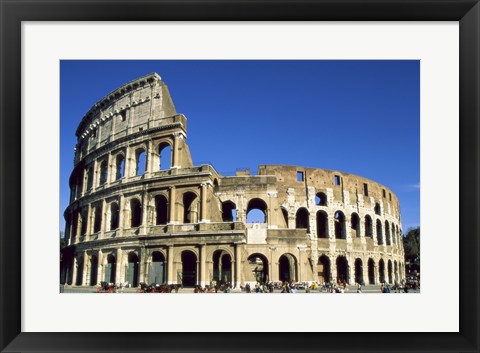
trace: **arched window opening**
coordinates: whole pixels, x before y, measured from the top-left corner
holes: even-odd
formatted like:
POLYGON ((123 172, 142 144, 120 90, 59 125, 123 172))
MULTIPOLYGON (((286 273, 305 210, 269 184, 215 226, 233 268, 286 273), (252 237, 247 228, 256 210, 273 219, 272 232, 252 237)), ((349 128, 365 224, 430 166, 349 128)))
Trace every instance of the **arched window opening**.
POLYGON ((358 215, 359 214, 353 213, 352 212, 350 225, 351 231, 351 236, 354 237, 360 237, 360 219, 358 215))
POLYGON ((386 242, 386 246, 391 245, 390 228, 388 221, 385 221, 385 228, 386 242))
POLYGON ((137 176, 142 175, 145 173, 146 169, 146 154, 144 150, 142 149, 138 149, 135 153, 135 163, 136 161, 135 168, 135 175, 137 176))
POLYGON ((253 254, 248 257, 248 267, 249 271, 245 274, 247 278, 245 279, 248 281, 253 281, 261 283, 265 283, 268 279, 268 260, 264 255, 260 254, 253 254))
POLYGON ((330 259, 325 255, 319 256, 317 272, 318 276, 318 282, 322 284, 323 283, 327 283, 331 282, 330 259))
POLYGON ((106 161, 102 161, 100 167, 100 178, 99 183, 100 185, 104 185, 106 183, 107 179, 107 171, 108 173, 107 163, 106 161))
POLYGON ((297 280, 297 261, 295 257, 293 255, 289 254, 283 254, 279 259, 279 280, 283 282, 286 281, 288 282, 297 280))
POLYGON ((194 286, 197 281, 197 257, 193 252, 189 251, 183 251, 181 255, 182 265, 182 285, 188 287, 194 286))
POLYGON ((336 261, 337 271, 337 283, 347 283, 349 282, 348 273, 348 262, 345 256, 339 256, 336 261))
POLYGON ((309 222, 309 214, 307 210, 307 209, 303 208, 299 208, 296 214, 296 228, 299 229, 307 229, 307 233, 311 232, 310 231, 309 222))
POLYGON ((171 168, 171 148, 169 144, 164 143, 159 145, 159 152, 158 150, 159 156, 159 170, 167 170, 171 168))
POLYGON ((322 238, 328 238, 328 214, 323 211, 318 211, 316 215, 317 227, 317 237, 322 238))
POLYGON ((221 284, 232 283, 232 259, 230 255, 226 251, 222 250, 216 250, 213 255, 213 279, 218 282, 216 284, 221 284))
POLYGON ((92 255, 90 259, 90 280, 89 282, 90 286, 94 286, 97 285, 98 279, 97 281, 98 271, 98 259, 96 255, 92 255))
POLYGON ((235 204, 231 201, 226 201, 222 203, 222 220, 225 222, 231 222, 236 221, 236 208, 235 204))
POLYGON ((191 192, 186 192, 183 196, 184 214, 183 219, 183 223, 196 223, 198 220, 198 213, 197 196, 195 193, 191 192))
POLYGON ((315 200, 315 204, 319 206, 327 206, 327 197, 324 192, 320 192, 316 194, 315 200))
POLYGON ((87 216, 85 211, 80 214, 81 230, 81 236, 85 236, 87 232, 87 216))
POLYGON ((385 283, 386 279, 385 278, 385 266, 384 261, 385 260, 381 259, 379 261, 379 277, 380 283, 385 283))
POLYGON ((345 224, 345 217, 343 213, 341 211, 337 211, 335 214, 334 218, 335 224, 335 235, 336 239, 346 239, 345 224))
POLYGON ((379 203, 376 203, 374 209, 375 214, 377 215, 381 215, 381 208, 379 203))
POLYGON ((138 277, 139 279, 139 259, 136 253, 132 252, 131 251, 128 255, 128 263, 125 275, 125 281, 129 283, 133 287, 137 287, 139 284, 138 277))
POLYGON ((267 206, 265 202, 262 200, 257 198, 249 201, 247 209, 247 223, 267 223, 267 206))
POLYGON ((388 266, 387 264, 388 274, 388 283, 392 284, 393 283, 392 278, 392 274, 393 270, 392 268, 392 264, 391 260, 388 260, 388 266))
POLYGON ((397 243, 397 235, 395 226, 392 222, 391 227, 391 235, 392 243, 395 244, 397 243))
POLYGON ((77 275, 75 281, 75 285, 80 286, 82 285, 83 273, 84 263, 84 259, 85 258, 81 257, 77 259, 77 275))
POLYGON ((365 236, 368 237, 373 238, 373 225, 372 218, 368 215, 366 215, 365 218, 365 236))
POLYGON ((154 284, 160 284, 164 283, 166 278, 165 275, 165 259, 164 255, 160 252, 156 251, 152 253, 152 261, 150 265, 149 272, 149 283, 154 284))
POLYGON ((155 202, 156 220, 155 224, 157 225, 161 225, 169 223, 168 222, 168 203, 167 198, 163 195, 159 195, 155 196, 155 202))
POLYGON ((369 284, 373 285, 374 283, 375 285, 375 264, 374 260, 370 258, 368 261, 368 276, 369 284))
POLYGON ((363 263, 361 259, 359 258, 358 257, 355 261, 355 282, 358 284, 364 284, 363 273, 363 263))
POLYGON ((380 245, 384 244, 383 243, 383 237, 382 224, 380 220, 377 220, 376 228, 377 238, 377 243, 380 245))
POLYGON ((116 178, 114 179, 118 180, 124 177, 124 174, 125 160, 123 155, 118 155, 116 158, 116 178))
POLYGON ((118 229, 119 225, 119 207, 117 203, 115 202, 113 202, 110 207, 110 230, 114 230, 118 229))
POLYGON ((396 260, 394 262, 394 276, 395 284, 398 284, 399 280, 398 271, 398 264, 396 260))
POLYGON ((133 199, 130 201, 131 221, 131 227, 138 227, 141 225, 142 221, 142 209, 140 201, 137 199, 133 199))
POLYGON ((99 205, 94 207, 94 220, 93 224, 94 224, 93 228, 93 232, 95 233, 100 232, 101 228, 102 218, 102 213, 101 206, 99 205))
POLYGON ((105 269, 104 277, 104 281, 108 283, 115 283, 116 279, 115 277, 116 271, 116 260, 114 255, 110 254, 107 258, 107 263, 105 269))
POLYGON ((87 172, 87 191, 91 190, 93 186, 93 168, 89 168, 87 172))

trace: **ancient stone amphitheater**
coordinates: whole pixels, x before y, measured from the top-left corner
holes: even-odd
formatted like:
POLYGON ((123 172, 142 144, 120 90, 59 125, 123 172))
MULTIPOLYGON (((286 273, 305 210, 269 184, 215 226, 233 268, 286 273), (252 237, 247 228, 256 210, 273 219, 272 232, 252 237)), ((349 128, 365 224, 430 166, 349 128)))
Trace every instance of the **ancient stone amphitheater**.
POLYGON ((177 113, 166 85, 157 74, 153 73, 130 82, 110 93, 94 105, 82 119, 76 131, 77 141, 73 170, 69 181, 71 190, 70 203, 65 212, 67 246, 62 249, 61 282, 79 286, 91 286, 101 282, 128 282, 136 287, 139 282, 181 284, 185 286, 206 285, 213 279, 219 282, 231 282, 234 287, 258 281, 336 282, 375 284, 399 281, 404 278, 404 256, 399 202, 393 192, 386 187, 366 178, 338 171, 279 165, 259 165, 257 175, 250 175, 249 170, 237 171, 235 176, 221 176, 212 165, 193 165, 186 139, 187 121, 185 116, 177 113))

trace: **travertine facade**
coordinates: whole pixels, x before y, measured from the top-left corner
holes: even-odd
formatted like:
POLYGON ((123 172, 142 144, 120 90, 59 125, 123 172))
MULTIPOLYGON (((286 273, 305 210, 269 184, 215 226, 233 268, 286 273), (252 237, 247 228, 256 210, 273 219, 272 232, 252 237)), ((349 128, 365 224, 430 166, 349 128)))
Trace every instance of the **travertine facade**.
POLYGON ((67 245, 63 250, 61 282, 75 285, 94 285, 101 281, 139 283, 181 283, 186 286, 207 284, 213 279, 230 282, 236 287, 247 282, 288 280, 318 282, 345 280, 350 283, 361 282, 368 284, 399 281, 404 278, 404 256, 399 202, 393 192, 384 186, 362 177, 336 171, 279 165, 260 165, 257 175, 250 175, 248 170, 238 171, 236 176, 222 176, 210 165, 193 166, 186 138, 186 117, 176 112, 167 87, 157 74, 150 74, 122 86, 95 104, 82 120, 76 132, 78 142, 75 151, 74 168, 70 178, 71 202, 65 212, 67 245), (250 216, 256 212, 263 218, 250 223, 250 216))

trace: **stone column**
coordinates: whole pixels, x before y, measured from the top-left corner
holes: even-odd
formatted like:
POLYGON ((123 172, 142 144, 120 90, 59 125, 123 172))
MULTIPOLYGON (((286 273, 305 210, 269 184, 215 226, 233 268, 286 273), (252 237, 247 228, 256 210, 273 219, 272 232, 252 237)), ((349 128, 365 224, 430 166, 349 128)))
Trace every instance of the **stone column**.
POLYGON ((167 283, 170 284, 175 284, 176 282, 173 277, 173 265, 174 249, 172 245, 168 247, 167 254, 167 283))
POLYGON ((100 174, 97 169, 98 169, 98 164, 96 159, 95 158, 93 165, 93 179, 91 193, 95 192, 95 190, 99 183, 99 174, 100 174))
POLYGON ((120 195, 119 205, 119 230, 116 231, 118 232, 120 230, 121 233, 123 233, 123 229, 125 229, 125 211, 126 213, 125 204, 125 198, 123 194, 120 195))
POLYGON ((88 265, 88 256, 87 251, 84 251, 83 254, 83 260, 82 279, 82 286, 86 286, 89 284, 87 283, 89 278, 88 273, 89 266, 88 265))
POLYGON ((131 164, 131 155, 130 157, 131 152, 130 147, 127 147, 125 151, 124 171, 124 178, 130 178, 131 175, 130 175, 132 167, 131 164))
POLYGON ((205 244, 201 244, 199 245, 200 259, 200 285, 205 288, 207 278, 206 269, 206 246, 205 244))
POLYGON ((152 163, 153 157, 153 145, 152 140, 148 140, 147 145, 146 157, 147 159, 146 171, 145 173, 148 177, 153 171, 152 163))
POLYGON ((103 254, 101 250, 99 250, 97 255, 98 261, 97 266, 98 264, 97 275, 97 283, 99 283, 102 281, 104 281, 104 273, 103 268, 104 270, 103 261, 103 254))
POLYGON ((169 224, 175 224, 177 223, 176 216, 176 190, 174 186, 173 186, 169 188, 170 195, 169 196, 169 224))
POLYGON ((77 269, 78 263, 77 258, 74 253, 73 261, 72 282, 72 286, 76 286, 77 269))
POLYGON ((107 204, 105 199, 103 199, 102 202, 102 211, 101 213, 102 217, 101 230, 100 239, 103 239, 106 230, 107 216, 107 204))
POLYGON ((336 256, 334 255, 330 256, 329 255, 330 265, 331 278, 330 282, 333 284, 336 284, 337 282, 337 273, 336 256), (332 260, 333 258, 333 262, 332 260))
POLYGON ((147 282, 146 277, 147 258, 146 249, 144 248, 142 248, 138 251, 140 252, 139 261, 139 282, 147 282))
POLYGON ((380 280, 379 279, 379 266, 378 261, 374 260, 374 270, 375 284, 379 284, 380 280))
POLYGON ((142 203, 141 207, 142 211, 142 217, 141 224, 142 234, 146 234, 147 232, 147 228, 148 204, 148 199, 146 191, 144 191, 142 195, 142 203))
POLYGON ((207 200, 208 194, 207 196, 208 187, 207 183, 202 183, 201 186, 201 210, 200 212, 201 218, 200 222, 209 222, 207 214, 207 200))
POLYGON ((362 261, 362 271, 363 281, 366 283, 364 284, 369 284, 368 269, 368 259, 367 257, 365 262, 363 258, 362 261))
POLYGON ((176 132, 172 135, 174 135, 174 142, 172 150, 173 158, 171 158, 172 162, 172 169, 175 168, 179 168, 179 151, 181 135, 179 132, 176 132))
MULTIPOLYGON (((108 187, 110 184, 110 182, 115 180, 116 172, 115 168, 111 166, 112 162, 112 157, 111 153, 109 153, 107 159, 107 174, 105 186, 108 187)), ((113 120, 115 120, 114 118, 113 120)))
POLYGON ((234 287, 236 288, 240 288, 241 282, 241 244, 239 243, 235 243, 235 270, 235 278, 234 287))
POLYGON ((122 249, 117 249, 116 263, 115 274, 115 283, 125 282, 124 281, 123 277, 122 279, 123 269, 123 253, 122 249))

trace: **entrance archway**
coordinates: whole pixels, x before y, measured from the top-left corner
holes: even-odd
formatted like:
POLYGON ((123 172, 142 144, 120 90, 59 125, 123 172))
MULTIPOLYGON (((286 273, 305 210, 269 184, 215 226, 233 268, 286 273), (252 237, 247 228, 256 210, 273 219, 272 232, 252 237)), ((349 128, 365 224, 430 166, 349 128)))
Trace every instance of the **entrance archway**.
POLYGON ((318 264, 319 267, 317 272, 318 274, 318 279, 319 283, 326 283, 331 281, 330 261, 328 257, 326 255, 322 255, 319 259, 318 264))
POLYGON ((127 269, 126 276, 125 280, 134 287, 138 287, 139 267, 139 261, 138 257, 135 252, 130 252, 128 255, 128 264, 127 269))
POLYGON ((116 263, 115 255, 114 257, 111 253, 107 258, 107 263, 105 269, 104 281, 110 283, 115 283, 116 263))
POLYGON ((248 259, 249 272, 247 276, 257 282, 263 283, 268 280, 268 261, 265 256, 261 254, 256 253, 249 256, 248 259))
POLYGON ((163 254, 160 252, 156 251, 152 253, 152 261, 150 266, 149 277, 149 281, 152 285, 152 283, 157 284, 161 284, 165 282, 165 258, 163 254))
POLYGON ((379 261, 379 277, 380 283, 385 283, 385 266, 384 261, 385 260, 381 259, 379 261))
POLYGON ((232 275, 231 266, 232 260, 230 254, 223 250, 216 250, 213 255, 213 279, 217 281, 217 283, 225 283, 229 282, 232 283, 232 275))
POLYGON ((297 279, 297 263, 296 259, 293 255, 289 254, 283 254, 279 259, 279 280, 283 282, 284 281, 290 282, 291 280, 296 281, 297 279))
POLYGON ((343 283, 344 281, 348 283, 349 279, 348 278, 348 264, 347 259, 343 256, 339 256, 336 261, 337 271, 337 283, 343 283))
POLYGON ((94 286, 97 284, 98 268, 98 259, 96 255, 92 255, 90 259, 90 286, 94 286))
POLYGON ((355 261, 355 282, 359 284, 363 284, 364 283, 363 274, 363 263, 361 259, 359 258, 358 257, 355 261))
POLYGON ((84 262, 84 258, 82 257, 80 257, 77 261, 77 273, 75 281, 75 285, 80 286, 82 285, 83 273, 84 262))
POLYGON ((182 265, 182 285, 186 287, 191 287, 196 285, 197 279, 197 258, 195 254, 191 251, 183 251, 181 255, 182 265))
POLYGON ((393 272, 392 268, 392 264, 391 260, 388 260, 388 268, 387 266, 388 272, 388 283, 393 283, 392 280, 392 272, 393 272))
POLYGON ((369 284, 375 284, 375 264, 373 260, 373 259, 370 258, 368 261, 368 278, 369 284))

